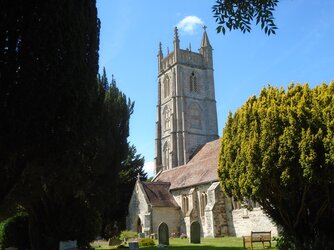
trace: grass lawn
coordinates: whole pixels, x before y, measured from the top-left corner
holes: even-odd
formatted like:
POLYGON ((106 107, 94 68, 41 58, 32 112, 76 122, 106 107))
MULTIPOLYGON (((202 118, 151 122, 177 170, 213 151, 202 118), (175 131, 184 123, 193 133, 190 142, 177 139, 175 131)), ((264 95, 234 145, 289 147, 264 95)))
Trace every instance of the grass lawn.
MULTIPOLYGON (((243 243, 242 238, 232 237, 225 237, 221 238, 201 238, 201 244, 190 244, 188 239, 170 238, 170 245, 167 249, 184 250, 197 250, 201 249, 210 250, 243 250, 243 243)), ((116 249, 114 248, 108 247, 101 244, 98 244, 102 247, 97 247, 96 243, 93 244, 96 250, 101 250, 116 249)), ((253 243, 253 249, 263 249, 262 243, 253 243)), ((151 247, 140 247, 140 249, 151 250, 164 249, 162 248, 158 248, 155 246, 151 247)), ((264 249, 275 249, 275 242, 272 241, 272 248, 267 247, 264 249)), ((265 246, 268 246, 268 243, 265 243, 265 246)), ((249 245, 246 246, 250 249, 249 245)))

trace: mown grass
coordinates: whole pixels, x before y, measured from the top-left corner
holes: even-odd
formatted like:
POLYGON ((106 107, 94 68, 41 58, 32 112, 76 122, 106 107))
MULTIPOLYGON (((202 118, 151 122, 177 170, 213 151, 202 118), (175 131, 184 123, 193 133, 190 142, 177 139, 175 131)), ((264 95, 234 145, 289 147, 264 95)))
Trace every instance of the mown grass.
MULTIPOLYGON (((242 238, 234 237, 224 237, 222 238, 202 238, 200 244, 190 244, 188 239, 170 238, 170 244, 168 249, 183 250, 197 250, 201 249, 210 250, 240 250, 244 249, 243 244, 242 238)), ((262 243, 253 243, 253 249, 263 249, 262 243)), ((157 245, 152 247, 140 247, 140 249, 151 250, 158 250, 157 245)), ((97 250, 103 250, 116 249, 114 248, 101 246, 100 248, 98 247, 94 248, 97 250)), ((273 247, 269 248, 267 243, 265 244, 266 248, 264 249, 275 249, 275 242, 272 242, 272 246, 273 247)), ((248 244, 247 246, 249 250, 250 249, 248 244)))

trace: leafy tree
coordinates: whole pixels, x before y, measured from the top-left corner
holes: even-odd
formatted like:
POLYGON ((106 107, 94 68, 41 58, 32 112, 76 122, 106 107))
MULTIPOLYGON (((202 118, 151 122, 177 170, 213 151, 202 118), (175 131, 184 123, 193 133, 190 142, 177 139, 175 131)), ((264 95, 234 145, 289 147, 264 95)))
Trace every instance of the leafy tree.
POLYGON ((307 85, 290 85, 287 91, 269 86, 263 89, 258 97, 252 96, 234 115, 230 114, 223 132, 218 172, 222 187, 228 194, 239 199, 250 198, 260 203, 264 210, 276 223, 282 227, 284 236, 298 249, 334 249, 334 233, 331 229, 334 222, 334 205, 333 201, 334 193, 334 82, 328 85, 323 84, 312 89, 307 85))
POLYGON ((277 0, 216 0, 216 4, 212 8, 216 22, 218 25, 216 29, 218 33, 222 32, 224 35, 227 27, 231 31, 237 29, 241 30, 243 33, 251 31, 251 25, 254 19, 256 21, 256 25, 261 23, 261 29, 264 30, 267 35, 275 34, 277 27, 274 22, 274 18, 273 13, 279 1, 277 0))

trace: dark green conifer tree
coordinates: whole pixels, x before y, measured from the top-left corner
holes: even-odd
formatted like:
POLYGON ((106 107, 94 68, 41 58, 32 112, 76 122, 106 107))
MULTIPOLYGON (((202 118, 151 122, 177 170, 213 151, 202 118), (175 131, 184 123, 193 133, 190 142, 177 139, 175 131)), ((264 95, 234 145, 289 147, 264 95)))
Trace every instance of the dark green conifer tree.
POLYGON ((102 76, 99 77, 99 88, 100 98, 104 104, 103 112, 100 118, 99 155, 99 171, 96 171, 97 179, 94 190, 102 217, 102 226, 103 230, 102 234, 109 237, 112 230, 116 224, 119 229, 124 229, 125 225, 125 218, 128 204, 134 184, 138 174, 145 179, 145 174, 143 170, 144 159, 140 155, 136 154, 136 150, 134 146, 130 146, 128 142, 130 117, 133 112, 134 107, 134 103, 123 94, 117 87, 115 79, 113 77, 110 85, 104 68, 102 76))
POLYGON ((96 156, 94 135, 96 111, 97 83, 99 28, 95 0, 34 0, 30 1, 18 0, 2 0, 0 11, 0 152, 0 214, 5 217, 5 208, 14 208, 18 205, 23 206, 29 215, 32 249, 56 249, 55 243, 60 240, 73 239, 77 235, 56 234, 72 223, 61 217, 57 205, 62 206, 68 202, 78 209, 84 204, 87 210, 89 178, 94 169, 93 161, 96 156), (62 227, 41 220, 48 218, 57 218, 56 213, 63 221, 57 221, 62 227))

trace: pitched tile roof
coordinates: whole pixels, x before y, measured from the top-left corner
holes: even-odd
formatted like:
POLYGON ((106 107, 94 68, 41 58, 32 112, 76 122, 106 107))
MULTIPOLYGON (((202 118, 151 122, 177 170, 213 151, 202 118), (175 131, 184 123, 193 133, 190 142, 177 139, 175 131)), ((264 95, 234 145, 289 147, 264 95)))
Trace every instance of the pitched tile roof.
POLYGON ((142 185, 151 205, 157 207, 174 207, 178 208, 179 207, 174 198, 169 191, 169 189, 171 184, 167 182, 141 182, 142 185))
POLYGON ((194 154, 190 161, 186 164, 181 166, 176 167, 172 169, 161 172, 158 176, 156 176, 154 181, 161 182, 171 182, 170 190, 186 187, 194 186, 199 184, 211 182, 218 181, 217 169, 218 165, 218 160, 220 149, 220 144, 221 140, 217 139, 202 146, 198 152, 194 154))

